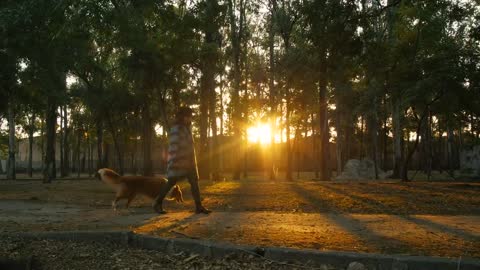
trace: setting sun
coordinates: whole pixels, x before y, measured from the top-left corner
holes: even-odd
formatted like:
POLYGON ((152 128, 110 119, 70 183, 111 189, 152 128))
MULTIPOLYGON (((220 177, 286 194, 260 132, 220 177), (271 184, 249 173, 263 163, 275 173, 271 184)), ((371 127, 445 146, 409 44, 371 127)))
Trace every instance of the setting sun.
POLYGON ((248 141, 252 143, 260 143, 263 145, 270 144, 271 142, 271 129, 269 125, 264 123, 258 123, 254 126, 250 126, 247 130, 248 141))

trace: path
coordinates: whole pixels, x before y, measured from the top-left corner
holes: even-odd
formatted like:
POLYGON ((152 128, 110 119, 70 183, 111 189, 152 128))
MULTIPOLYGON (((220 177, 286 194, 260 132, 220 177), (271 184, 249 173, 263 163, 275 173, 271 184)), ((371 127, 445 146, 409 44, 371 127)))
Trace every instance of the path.
POLYGON ((354 183, 280 182, 276 183, 247 181, 241 182, 201 183, 205 203, 215 211, 209 216, 192 214, 193 207, 188 188, 184 192, 187 203, 183 205, 167 201, 166 208, 172 212, 161 216, 152 213, 149 201, 139 198, 130 210, 122 209, 116 213, 111 210, 110 203, 112 192, 98 181, 79 181, 62 181, 49 185, 44 185, 39 182, 18 182, 0 183, 0 232, 60 230, 132 230, 136 232, 167 237, 189 237, 255 245, 382 253, 456 257, 469 257, 480 258, 480 213, 478 208, 480 200, 480 185, 473 183, 354 183))
POLYGON ((480 216, 447 216, 417 215, 403 216, 376 214, 292 213, 260 212, 216 212, 210 215, 196 215, 189 211, 174 212, 159 216, 152 213, 149 208, 137 208, 131 211, 125 210, 114 213, 110 208, 92 209, 85 206, 25 201, 0 200, 0 224, 4 232, 58 230, 132 230, 136 232, 167 237, 188 237, 231 242, 241 244, 334 250, 399 254, 457 257, 480 257, 480 216))

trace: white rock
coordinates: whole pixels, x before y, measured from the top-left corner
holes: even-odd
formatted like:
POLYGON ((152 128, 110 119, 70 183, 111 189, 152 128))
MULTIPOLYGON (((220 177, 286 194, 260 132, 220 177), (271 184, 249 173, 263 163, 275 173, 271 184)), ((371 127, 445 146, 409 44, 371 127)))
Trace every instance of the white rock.
POLYGON ((347 270, 367 270, 365 266, 361 263, 357 262, 352 262, 348 265, 347 270))
MULTIPOLYGON (((343 171, 340 175, 336 177, 336 180, 358 180, 371 179, 375 179, 375 169, 374 162, 369 159, 357 160, 359 159, 352 159, 347 161, 346 165, 344 167, 343 171)), ((377 167, 378 179, 384 179, 390 176, 390 173, 387 173, 377 167)))

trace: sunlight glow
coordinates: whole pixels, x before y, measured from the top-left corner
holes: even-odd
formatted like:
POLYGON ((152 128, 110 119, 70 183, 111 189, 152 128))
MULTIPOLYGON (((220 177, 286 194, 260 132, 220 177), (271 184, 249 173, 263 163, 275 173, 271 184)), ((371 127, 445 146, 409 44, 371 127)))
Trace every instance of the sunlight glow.
POLYGON ((161 124, 156 124, 154 128, 156 136, 160 136, 163 135, 164 131, 163 133, 163 126, 159 125, 161 124))
POLYGON ((266 145, 271 143, 271 129, 269 125, 265 123, 260 123, 260 122, 253 126, 249 127, 247 130, 248 141, 252 143, 259 143, 263 145, 266 145))
POLYGON ((79 81, 78 77, 74 76, 75 75, 68 74, 66 78, 66 83, 67 87, 71 87, 71 85, 72 85, 79 82, 79 81))

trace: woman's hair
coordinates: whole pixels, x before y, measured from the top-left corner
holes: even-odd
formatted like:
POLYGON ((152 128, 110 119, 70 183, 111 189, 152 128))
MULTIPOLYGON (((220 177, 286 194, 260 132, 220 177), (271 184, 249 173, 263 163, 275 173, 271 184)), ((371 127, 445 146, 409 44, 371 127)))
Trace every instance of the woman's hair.
POLYGON ((193 111, 190 107, 182 106, 177 111, 176 116, 176 120, 179 121, 184 117, 187 116, 192 116, 193 112, 193 111))

